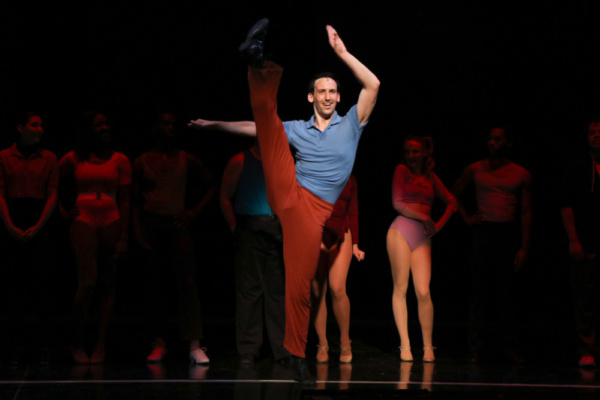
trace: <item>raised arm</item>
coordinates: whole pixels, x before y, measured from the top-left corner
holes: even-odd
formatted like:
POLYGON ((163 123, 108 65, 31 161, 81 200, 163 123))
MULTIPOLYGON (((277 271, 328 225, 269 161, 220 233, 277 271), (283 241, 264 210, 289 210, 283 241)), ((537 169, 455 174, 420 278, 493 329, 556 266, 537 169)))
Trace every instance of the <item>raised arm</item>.
POLYGON ((379 89, 380 83, 378 79, 370 70, 351 54, 347 50, 343 42, 334 28, 328 25, 326 27, 329 38, 329 43, 337 55, 350 69, 356 78, 362 86, 357 103, 357 110, 359 123, 363 124, 367 122, 375 106, 379 89))
POLYGON ((200 119, 189 121, 188 126, 189 127, 200 130, 215 130, 243 136, 256 137, 256 126, 254 121, 233 121, 229 122, 225 121, 215 121, 200 119))

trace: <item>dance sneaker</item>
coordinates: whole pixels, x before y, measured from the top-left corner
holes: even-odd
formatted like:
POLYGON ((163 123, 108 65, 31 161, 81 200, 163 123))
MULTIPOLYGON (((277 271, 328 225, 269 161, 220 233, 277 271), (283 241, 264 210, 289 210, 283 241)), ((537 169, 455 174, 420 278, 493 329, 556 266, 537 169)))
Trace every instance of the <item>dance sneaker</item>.
POLYGON ((246 40, 240 45, 238 50, 249 66, 253 68, 263 69, 264 63, 264 41, 267 33, 267 29, 269 24, 269 19, 263 18, 254 24, 252 28, 248 32, 246 40))
POLYGON ((166 347, 162 346, 155 346, 150 354, 147 358, 147 362, 152 363, 157 363, 161 362, 164 357, 167 353, 166 347))
POLYGON ((580 358, 578 365, 581 367, 595 367, 596 365, 594 357, 591 355, 585 355, 580 358))
POLYGON ((191 349, 189 354, 190 360, 192 363, 197 364, 208 364, 210 361, 205 352, 207 348, 202 348, 196 347, 191 349))

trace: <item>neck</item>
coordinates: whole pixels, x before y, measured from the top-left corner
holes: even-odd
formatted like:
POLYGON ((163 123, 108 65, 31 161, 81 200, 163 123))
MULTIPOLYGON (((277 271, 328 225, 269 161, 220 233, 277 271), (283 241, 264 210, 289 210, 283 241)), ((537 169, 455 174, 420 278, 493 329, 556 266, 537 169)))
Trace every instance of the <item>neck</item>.
POLYGON ((19 142, 16 143, 17 149, 22 155, 27 157, 34 153, 38 150, 38 144, 36 143, 31 144, 19 142))
POLYGON ((316 113, 315 112, 314 124, 319 130, 324 131, 328 126, 331 122, 335 113, 331 114, 332 115, 328 118, 323 117, 316 113))
POLYGON ((493 168, 497 168, 505 165, 509 163, 509 161, 507 157, 503 155, 498 155, 500 156, 494 156, 489 158, 489 162, 491 167, 493 168))

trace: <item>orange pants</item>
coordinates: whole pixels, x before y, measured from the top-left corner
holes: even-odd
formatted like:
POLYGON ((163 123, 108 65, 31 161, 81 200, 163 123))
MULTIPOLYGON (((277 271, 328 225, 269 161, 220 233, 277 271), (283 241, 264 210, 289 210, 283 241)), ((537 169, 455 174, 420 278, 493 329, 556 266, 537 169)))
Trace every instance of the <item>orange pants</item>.
POLYGON ((269 204, 280 220, 283 232, 284 259, 286 276, 286 324, 284 345, 289 352, 295 356, 304 357, 310 320, 310 305, 311 282, 315 276, 319 258, 321 238, 324 224, 331 214, 334 205, 321 199, 299 185, 297 181, 294 161, 283 125, 277 114, 277 93, 283 69, 274 63, 268 62, 264 70, 250 69, 248 75, 252 108, 254 116, 265 177, 267 194, 269 204))

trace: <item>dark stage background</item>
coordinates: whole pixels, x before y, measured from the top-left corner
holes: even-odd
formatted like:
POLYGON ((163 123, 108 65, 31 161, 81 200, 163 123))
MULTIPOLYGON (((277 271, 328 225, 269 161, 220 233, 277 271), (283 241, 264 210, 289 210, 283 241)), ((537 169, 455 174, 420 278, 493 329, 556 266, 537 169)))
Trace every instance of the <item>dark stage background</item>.
MULTIPOLYGON (((251 119, 245 68, 236 48, 257 18, 270 17, 269 52, 286 68, 279 95, 281 119, 309 119, 312 110, 306 99, 306 84, 312 74, 321 70, 336 71, 342 82, 340 112, 344 113, 356 100, 360 87, 328 46, 325 24, 334 25, 350 51, 381 79, 380 99, 361 140, 354 171, 359 183, 361 249, 366 250, 366 261, 352 264, 348 284, 355 320, 392 321, 391 300, 392 283, 385 245, 386 230, 396 214, 391 205, 391 179, 400 157, 402 138, 408 134, 426 134, 435 138, 436 173, 450 187, 466 165, 486 156, 485 138, 491 123, 506 123, 515 133, 514 160, 532 171, 534 183, 532 250, 527 268, 522 274, 521 292, 525 342, 535 345, 572 342, 566 244, 555 202, 557 177, 570 160, 581 154, 587 118, 599 110, 599 38, 596 8, 587 1, 548 1, 537 7, 493 2, 365 1, 309 1, 199 2, 185 6, 172 2, 147 1, 141 6, 113 5, 103 2, 82 2, 68 6, 54 5, 0 4, 0 126, 2 148, 11 144, 15 133, 14 113, 33 106, 44 114, 44 145, 60 157, 72 148, 74 119, 83 109, 105 109, 112 121, 117 148, 133 158, 149 145, 148 119, 156 109, 173 108, 184 123, 193 117, 228 120, 251 119)), ((436 310, 436 324, 455 329, 457 342, 464 341, 468 289, 469 230, 456 215, 434 241, 432 293, 436 310)), ((206 322, 234 318, 234 294, 230 235, 215 199, 195 226, 202 303, 206 322)), ((183 148, 201 157, 219 180, 228 158, 251 144, 251 140, 212 132, 193 132, 182 126, 183 148)), ((143 304, 138 278, 145 271, 132 255, 119 271, 118 318, 135 320, 143 304)), ((66 230, 56 268, 57 308, 67 313, 75 282, 66 230)), ((207 322, 207 340, 220 333, 207 322)), ((411 293, 412 317, 416 318, 416 303, 411 293)), ((397 341, 392 325, 388 338, 397 341)))

